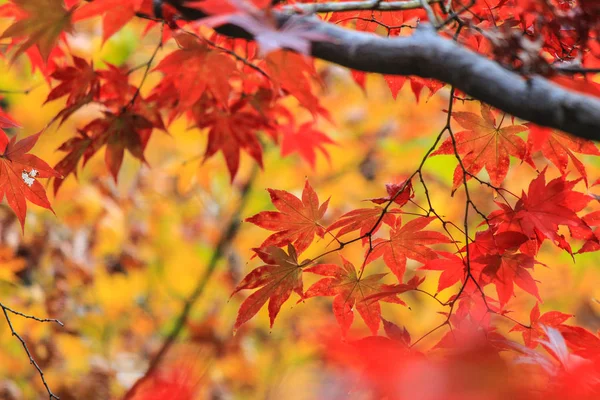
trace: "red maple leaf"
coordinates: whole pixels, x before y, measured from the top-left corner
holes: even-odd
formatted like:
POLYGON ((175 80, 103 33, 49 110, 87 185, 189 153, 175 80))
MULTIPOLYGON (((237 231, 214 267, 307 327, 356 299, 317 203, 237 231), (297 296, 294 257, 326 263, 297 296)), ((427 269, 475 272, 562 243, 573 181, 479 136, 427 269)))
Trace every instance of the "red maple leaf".
POLYGON ((445 85, 443 83, 436 80, 412 76, 407 77, 394 75, 383 75, 384 78, 392 95, 393 99, 396 99, 399 92, 408 80, 410 83, 411 89, 418 104, 422 90, 426 87, 429 89, 429 93, 428 100, 445 85))
MULTIPOLYGON (((372 208, 364 208, 353 210, 341 216, 327 228, 327 232, 340 229, 335 238, 337 238, 354 231, 358 230, 364 245, 368 240, 368 234, 374 235, 380 228, 382 223, 392 226, 395 222, 394 214, 402 213, 399 208, 389 208, 386 210, 382 207, 374 207, 372 208)), ((375 204, 383 204, 391 201, 400 206, 405 205, 414 195, 411 182, 403 182, 398 184, 394 183, 386 184, 387 197, 368 199, 375 204)))
MULTIPOLYGON (((484 231, 480 231, 476 233, 475 240, 469 243, 469 254, 472 259, 482 256, 493 254, 501 254, 508 250, 515 251, 521 247, 525 243, 529 240, 528 236, 521 232, 515 231, 500 231, 500 233, 496 227, 491 227, 484 231)), ((465 252, 466 248, 462 248, 461 251, 465 252)))
POLYGON ((312 243, 315 234, 324 237, 325 230, 319 223, 327 208, 329 199, 320 205, 318 196, 307 180, 300 199, 285 190, 268 189, 273 205, 280 211, 263 211, 245 220, 265 229, 276 231, 263 242, 260 247, 262 249, 272 246, 282 247, 292 242, 298 253, 302 253, 312 243))
POLYGON ((501 305, 505 305, 513 295, 515 284, 541 301, 536 283, 528 270, 533 268, 536 263, 535 259, 531 256, 526 254, 507 252, 502 254, 488 255, 484 255, 474 259, 471 267, 474 274, 473 268, 477 264, 480 274, 479 281, 481 285, 494 284, 497 292, 499 301, 501 305))
MULTIPOLYGON (((451 316, 451 322, 456 322, 453 318, 464 319, 468 319, 475 322, 483 327, 490 327, 491 321, 491 311, 498 313, 502 312, 498 306, 498 300, 487 295, 483 296, 481 292, 481 284, 476 283, 473 279, 467 279, 461 292, 449 297, 448 302, 458 302, 458 306, 455 314, 451 316)), ((476 271, 479 267, 472 260, 471 265, 476 271)), ((447 313, 441 313, 447 317, 447 313)))
POLYGON ((510 331, 522 332, 524 342, 527 347, 534 348, 539 344, 539 339, 545 337, 544 326, 556 328, 558 329, 564 322, 573 316, 573 315, 563 313, 556 311, 547 312, 540 316, 539 304, 536 302, 530 313, 530 326, 528 327, 518 324, 513 327, 510 331))
POLYGON ((401 207, 405 205, 408 201, 414 197, 414 191, 412 186, 412 182, 404 181, 400 183, 390 183, 386 184, 387 197, 380 198, 368 199, 372 202, 376 204, 383 204, 392 201, 401 207))
POLYGON ((383 223, 392 226, 395 222, 394 214, 402 212, 398 209, 389 209, 384 213, 383 207, 374 207, 372 208, 366 208, 356 209, 342 215, 333 223, 327 229, 328 232, 340 229, 335 237, 338 238, 344 235, 358 230, 361 237, 363 237, 363 244, 368 240, 367 233, 373 234, 377 232, 383 223))
POLYGON ((49 93, 45 102, 48 102, 68 95, 66 103, 69 106, 74 104, 87 97, 95 98, 99 92, 99 83, 98 76, 94 70, 93 63, 89 64, 83 59, 79 57, 73 56, 73 66, 62 67, 55 70, 49 77, 62 82, 59 85, 54 87, 49 93))
POLYGON ((227 106, 231 89, 229 82, 230 78, 234 76, 237 70, 235 62, 229 57, 218 51, 213 50, 205 43, 200 40, 196 36, 186 33, 180 33, 175 36, 179 49, 169 54, 154 69, 165 73, 163 81, 166 86, 171 81, 179 93, 180 106, 184 109, 190 107, 199 100, 207 89, 223 106, 227 106))
POLYGON ((583 327, 573 326, 563 324, 558 327, 559 330, 567 342, 568 346, 572 349, 575 354, 585 357, 593 357, 597 358, 600 357, 600 337, 584 328, 583 327))
MULTIPOLYGON (((524 141, 516 134, 526 131, 528 127, 521 125, 510 125, 503 127, 496 123, 496 118, 491 109, 482 104, 481 109, 481 116, 470 112, 453 112, 452 117, 466 130, 455 133, 456 151, 462 158, 463 165, 469 174, 477 175, 484 167, 490 176, 490 182, 495 186, 500 186, 506 177, 510 164, 511 155, 534 165, 527 153, 527 147, 524 141)), ((433 155, 445 155, 454 154, 454 146, 452 138, 447 138, 433 155)), ((461 167, 457 166, 454 173, 453 190, 457 188, 463 182, 463 172, 461 167)))
POLYGON ((368 258, 367 263, 376 259, 382 257, 386 264, 396 276, 400 282, 402 282, 406 266, 407 259, 412 259, 422 263, 438 258, 438 253, 426 246, 439 243, 451 243, 450 239, 438 232, 421 230, 435 219, 435 217, 420 217, 410 221, 402 226, 400 215, 398 216, 392 227, 389 240, 379 238, 373 241, 373 250, 368 258))
MULTIPOLYGON (((382 75, 387 85, 394 100, 396 99, 398 94, 408 80, 410 82, 411 90, 417 102, 419 102, 421 93, 426 86, 429 90, 428 100, 445 85, 443 83, 432 79, 429 79, 413 76, 408 77, 395 75, 382 75)), ((365 91, 366 76, 366 72, 360 71, 352 70, 352 76, 355 82, 365 91)))
POLYGON ((401 328, 399 326, 383 318, 381 318, 386 336, 391 339, 396 341, 400 343, 408 349, 411 343, 411 337, 405 326, 401 328))
POLYGON ((16 142, 15 136, 0 150, 4 153, 0 156, 0 200, 6 196, 7 202, 18 218, 23 230, 27 211, 26 199, 37 205, 52 211, 52 208, 47 198, 44 187, 36 180, 40 178, 60 177, 59 173, 49 166, 46 162, 31 154, 27 154, 33 147, 39 138, 41 132, 16 142))
POLYGON ((282 91, 296 98, 301 105, 312 113, 313 117, 321 115, 330 120, 331 119, 327 110, 322 107, 318 98, 314 95, 310 78, 318 77, 313 60, 309 60, 298 54, 285 51, 278 51, 269 54, 266 58, 265 70, 269 76, 276 92, 282 91))
POLYGON ((63 175, 59 178, 54 179, 53 187, 55 195, 67 176, 72 173, 77 178, 77 165, 82 157, 84 166, 97 150, 90 146, 93 142, 92 138, 88 136, 85 130, 77 130, 78 135, 68 140, 61 145, 57 150, 69 153, 64 158, 55 165, 55 169, 63 175))
POLYGON ((94 70, 93 63, 89 64, 83 59, 75 56, 73 56, 74 65, 58 68, 49 77, 62 82, 54 87, 48 95, 45 103, 67 96, 66 107, 55 116, 54 120, 60 119, 63 121, 80 108, 98 98, 100 90, 99 74, 94 70))
POLYGON ((583 216, 582 219, 586 226, 582 227, 574 227, 570 228, 571 237, 579 239, 584 239, 585 242, 577 253, 593 252, 600 249, 600 228, 596 228, 600 226, 600 211, 595 211, 583 216), (595 227, 593 231, 591 227, 595 227))
POLYGON ((437 252, 442 258, 433 259, 425 263, 419 270, 423 270, 442 271, 439 279, 437 293, 449 287, 460 281, 464 282, 466 275, 466 265, 462 258, 454 254, 446 252, 437 252))
POLYGON ((545 128, 532 124, 525 124, 529 127, 528 144, 532 152, 539 151, 558 168, 561 173, 565 175, 569 158, 577 170, 587 184, 587 175, 584 164, 576 157, 575 153, 590 155, 600 155, 600 152, 594 142, 580 138, 574 137, 562 132, 545 128))
POLYGON ((239 166, 241 149, 245 150, 262 168, 262 148, 257 136, 257 131, 268 128, 268 121, 246 107, 246 101, 238 101, 227 110, 215 107, 208 115, 200 103, 196 103, 192 112, 198 128, 209 128, 207 146, 204 156, 205 160, 211 157, 219 151, 223 153, 232 182, 235 177, 239 166))
POLYGON ((122 162, 125 150, 129 151, 133 156, 145 162, 144 151, 151 135, 154 124, 143 116, 129 111, 118 114, 105 113, 105 117, 96 119, 92 121, 79 131, 79 136, 71 139, 61 145, 59 150, 69 152, 55 167, 63 176, 54 182, 54 190, 57 191, 65 177, 72 173, 76 176, 76 168, 79 161, 83 156, 83 165, 101 148, 106 145, 105 160, 106 165, 116 182, 122 162))
POLYGON ((144 152, 152 133, 153 123, 141 115, 127 112, 114 116, 108 115, 108 117, 100 122, 93 129, 104 129, 104 134, 106 139, 100 134, 95 135, 98 139, 106 140, 105 162, 116 183, 118 174, 122 164, 125 150, 138 159, 145 163, 144 152))
POLYGON ((521 231, 531 239, 537 239, 540 243, 547 238, 551 240, 560 247, 570 251, 568 244, 558 232, 559 225, 574 227, 589 228, 574 211, 582 210, 592 197, 572 190, 577 181, 569 181, 563 176, 554 179, 546 184, 545 175, 546 169, 544 169, 537 178, 530 183, 527 194, 523 192, 514 209, 504 204, 499 204, 502 209, 491 213, 489 217, 491 224, 496 225, 502 231, 521 231))
MULTIPOLYGON (((381 309, 378 301, 367 301, 369 296, 378 293, 387 286, 379 281, 387 274, 375 274, 365 277, 358 274, 353 264, 342 257, 342 267, 334 264, 323 264, 304 269, 309 272, 328 277, 313 284, 305 293, 304 298, 309 298, 317 296, 335 296, 333 300, 333 312, 345 336, 353 322, 355 307, 373 335, 377 334, 381 319, 381 309)), ((385 297, 384 301, 399 304, 405 304, 395 295, 390 295, 385 297)))
POLYGON ((378 293, 371 294, 365 298, 368 301, 378 301, 383 300, 391 296, 394 297, 400 294, 408 292, 416 289, 424 282, 425 278, 422 278, 415 275, 406 283, 402 283, 391 285, 383 285, 378 293))
POLYGON ((100 97, 104 105, 115 110, 119 110, 125 105, 129 103, 132 98, 136 97, 135 107, 140 104, 141 97, 138 92, 138 87, 128 82, 131 74, 129 70, 123 66, 119 67, 106 63, 107 69, 95 71, 103 81, 100 90, 100 97))
POLYGON ((281 145, 281 155, 286 156, 294 152, 296 152, 304 159, 308 162, 313 169, 315 168, 317 150, 329 160, 330 160, 329 154, 324 145, 332 145, 336 143, 322 132, 314 128, 314 122, 308 122, 303 124, 295 131, 292 124, 286 125, 280 127, 283 134, 283 139, 281 145))
POLYGON ((114 34, 119 31, 135 16, 137 12, 144 10, 146 15, 152 15, 152 2, 149 0, 96 0, 89 2, 75 10, 73 17, 74 22, 101 15, 103 16, 103 41, 105 41, 114 34))
POLYGON ((237 286, 233 291, 232 296, 241 290, 261 288, 246 299, 240 307, 234 327, 236 329, 253 317, 269 299, 268 308, 271 328, 282 305, 290 296, 293 291, 302 297, 303 293, 302 274, 302 265, 298 263, 296 250, 290 243, 287 254, 283 249, 274 246, 270 246, 264 250, 258 249, 257 254, 265 264, 251 271, 237 286))
MULTIPOLYGON (((481 261, 491 261, 486 257, 499 256, 510 250, 515 251, 524 243, 528 240, 527 236, 519 232, 511 232, 511 231, 496 233, 494 229, 490 228, 482 232, 477 232, 475 240, 469 244, 469 255, 471 259, 470 266, 472 271, 481 271, 486 265, 481 265, 481 261)), ((444 252, 437 252, 443 258, 440 258, 428 261, 425 265, 418 269, 422 270, 443 271, 440 276, 437 290, 438 292, 453 285, 459 281, 464 282, 466 278, 467 267, 464 258, 455 254, 444 252)), ((462 247, 461 252, 465 252, 466 247, 462 247)))

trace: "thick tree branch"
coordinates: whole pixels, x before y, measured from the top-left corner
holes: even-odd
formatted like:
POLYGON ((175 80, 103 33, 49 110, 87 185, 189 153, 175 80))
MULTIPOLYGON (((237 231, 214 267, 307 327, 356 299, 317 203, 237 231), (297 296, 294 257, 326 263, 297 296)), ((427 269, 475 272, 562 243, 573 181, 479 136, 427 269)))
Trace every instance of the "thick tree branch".
MULTIPOLYGON (((409 10, 421 8, 422 6, 421 0, 412 0, 385 2, 379 2, 370 0, 372 1, 352 1, 340 3, 313 3, 295 4, 282 7, 282 11, 289 12, 297 12, 306 14, 350 11, 373 10, 386 11, 409 10)), ((429 0, 428 3, 435 3, 440 2, 443 0, 429 0)))
MULTIPOLYGON (((280 26, 291 18, 301 18, 307 30, 324 34, 329 39, 312 42, 312 56, 337 64, 361 71, 394 75, 411 75, 436 79, 451 85, 477 99, 519 118, 544 126, 561 130, 583 138, 600 140, 600 99, 567 90, 539 76, 524 77, 517 73, 506 69, 496 62, 438 35, 429 24, 421 24, 411 37, 383 37, 336 26, 313 17, 274 13, 280 26)), ((252 35, 241 28, 233 25, 224 25, 216 30, 222 34, 233 37, 252 39, 252 35)), ((174 4, 187 20, 201 19, 205 16, 201 11, 187 8, 174 4)))
POLYGON ((427 78, 433 78, 452 85, 471 96, 519 118, 541 125, 559 129, 587 139, 600 140, 600 99, 567 90, 539 76, 525 78, 517 73, 506 69, 497 63, 440 36, 427 25, 421 25, 411 37, 385 38, 349 30, 319 22, 314 27, 337 40, 330 42, 313 43, 313 56, 351 68, 369 72, 398 75, 415 75, 427 78))

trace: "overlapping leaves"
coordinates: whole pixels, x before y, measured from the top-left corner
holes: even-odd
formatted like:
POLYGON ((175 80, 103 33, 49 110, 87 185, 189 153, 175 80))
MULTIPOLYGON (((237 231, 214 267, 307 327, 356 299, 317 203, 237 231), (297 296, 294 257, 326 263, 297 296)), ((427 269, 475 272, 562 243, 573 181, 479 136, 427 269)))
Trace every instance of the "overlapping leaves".
POLYGON ((240 307, 234 327, 236 329, 255 315, 268 300, 268 308, 271 327, 282 305, 290 296, 292 292, 296 292, 299 296, 303 297, 302 266, 298 261, 296 251, 293 245, 288 245, 287 251, 271 245, 264 250, 258 250, 257 254, 264 264, 250 272, 236 287, 232 295, 242 290, 261 288, 247 297, 240 307))
MULTIPOLYGON (((380 282, 386 274, 374 274, 366 276, 357 272, 353 264, 342 257, 342 266, 331 264, 322 264, 306 268, 305 272, 315 273, 326 277, 313 284, 306 292, 304 297, 309 298, 317 296, 334 296, 333 303, 333 312, 344 334, 346 334, 353 322, 355 308, 373 335, 377 334, 381 320, 381 309, 377 300, 368 299, 371 295, 379 293, 387 287, 380 282)), ((383 301, 399 304, 405 304, 395 294, 384 297, 383 301)))
POLYGON ((260 248, 266 248, 270 246, 281 247, 292 243, 299 254, 307 249, 312 242, 315 235, 323 237, 326 229, 319 223, 328 208, 329 199, 320 204, 318 196, 307 180, 300 199, 289 192, 273 189, 268 189, 273 205, 280 211, 264 211, 245 220, 265 229, 276 231, 261 244, 260 248))
POLYGON ((59 38, 72 31, 72 15, 73 9, 67 10, 63 0, 12 0, 11 3, 3 6, 3 13, 11 14, 18 19, 14 24, 4 31, 1 38, 9 38, 18 39, 17 50, 13 57, 17 57, 32 46, 36 46, 44 60, 47 60, 51 52, 58 42, 59 38))
MULTIPOLYGON (((507 175, 510 165, 510 155, 524 161, 531 162, 528 155, 526 143, 518 134, 528 129, 522 125, 510 125, 502 126, 504 118, 499 122, 491 109, 482 104, 481 109, 481 116, 470 112, 455 112, 451 115, 461 127, 466 129, 455 134, 456 145, 452 138, 448 138, 433 155, 451 154, 458 153, 462 158, 462 165, 469 174, 477 175, 484 167, 490 176, 490 182, 496 186, 501 185, 507 175)), ((454 175, 453 188, 455 189, 463 182, 463 171, 461 166, 457 166, 454 175)))

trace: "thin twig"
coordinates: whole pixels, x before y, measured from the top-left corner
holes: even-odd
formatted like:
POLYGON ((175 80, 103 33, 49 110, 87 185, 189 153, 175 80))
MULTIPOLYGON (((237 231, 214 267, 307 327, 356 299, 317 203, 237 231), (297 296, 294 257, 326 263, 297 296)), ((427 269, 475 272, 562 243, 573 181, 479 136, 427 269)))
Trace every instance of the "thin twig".
POLYGON ((247 66, 253 69, 262 75, 269 80, 271 80, 271 78, 263 69, 249 61, 248 59, 239 55, 232 50, 228 49, 213 42, 208 39, 203 38, 201 39, 205 41, 210 45, 217 49, 222 51, 230 55, 247 66))
POLYGON ((39 322, 50 322, 59 324, 60 326, 64 326, 63 323, 56 319, 44 319, 22 313, 0 303, 3 313, 13 336, 19 340, 27 355, 31 364, 35 367, 48 394, 50 400, 54 399, 59 400, 60 398, 52 392, 46 380, 42 369, 33 357, 23 337, 15 330, 9 315, 9 312, 27 319, 32 319, 39 322))
POLYGON ((38 87, 42 85, 41 81, 40 83, 36 84, 25 90, 18 90, 4 89, 0 89, 0 94, 17 94, 28 95, 32 91, 38 87))
MULTIPOLYGON (((145 63, 145 67, 144 74, 140 83, 137 88, 136 92, 135 92, 127 106, 124 107, 124 109, 133 106, 137 98, 140 94, 142 86, 143 86, 150 71, 151 66, 159 50, 163 47, 162 38, 163 38, 164 22, 161 25, 159 42, 149 60, 145 63)), ((138 69, 138 67, 135 68, 138 69)), ((134 71, 129 71, 132 72, 134 71)))
POLYGON ((600 68, 587 68, 580 66, 570 66, 566 65, 568 66, 553 66, 553 69, 563 74, 593 74, 600 73, 600 68))
POLYGON ((0 307, 9 312, 27 319, 32 319, 39 322, 45 323, 50 322, 59 324, 60 326, 64 326, 64 325, 61 321, 57 319, 53 319, 41 318, 35 316, 22 313, 0 303, 0 307))

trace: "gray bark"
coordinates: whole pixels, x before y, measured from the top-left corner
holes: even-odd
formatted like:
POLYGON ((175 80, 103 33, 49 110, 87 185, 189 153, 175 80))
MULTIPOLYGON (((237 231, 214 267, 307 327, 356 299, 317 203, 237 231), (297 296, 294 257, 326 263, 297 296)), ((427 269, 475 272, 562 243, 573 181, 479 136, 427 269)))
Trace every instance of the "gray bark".
MULTIPOLYGON (((540 125, 561 130, 586 139, 600 140, 600 99, 563 88, 540 76, 524 77, 518 73, 507 69, 496 62, 441 36, 429 24, 421 24, 411 37, 382 37, 374 34, 356 31, 325 22, 314 17, 294 15, 286 13, 274 13, 280 26, 291 18, 302 18, 307 30, 325 34, 328 38, 312 41, 312 56, 346 67, 366 72, 394 75, 411 75, 435 79, 454 86, 470 96, 521 119, 540 125)), ((223 25, 216 31, 232 37, 252 39, 251 34, 233 25, 223 25)), ((199 19, 205 16, 201 11, 176 6, 186 19, 199 19)))

